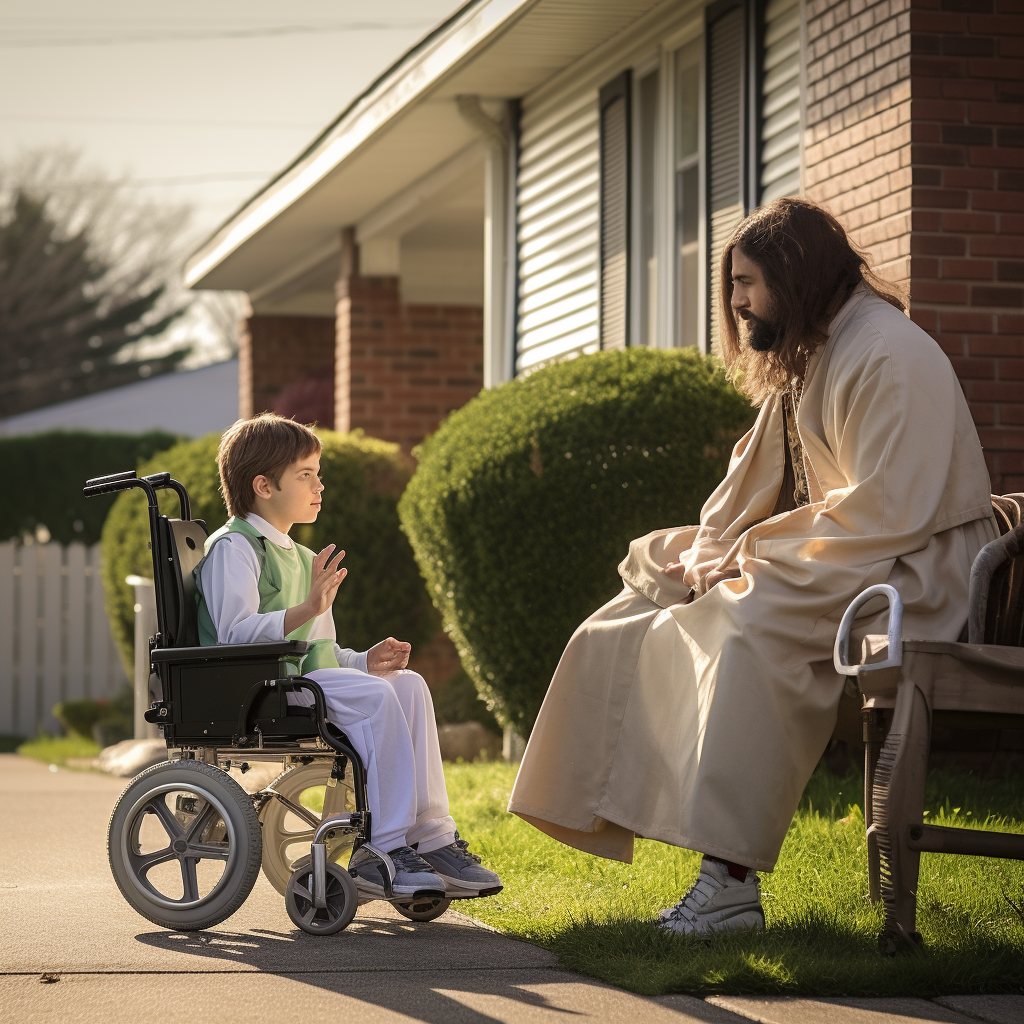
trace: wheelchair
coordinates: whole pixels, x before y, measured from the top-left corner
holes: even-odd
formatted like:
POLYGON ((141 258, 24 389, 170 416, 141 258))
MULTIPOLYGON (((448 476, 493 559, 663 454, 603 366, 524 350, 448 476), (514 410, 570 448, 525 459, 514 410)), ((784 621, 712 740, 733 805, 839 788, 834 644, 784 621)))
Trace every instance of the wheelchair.
MULTIPOLYGON (((160 697, 145 713, 146 720, 161 727, 169 758, 132 779, 113 808, 108 829, 108 856, 114 879, 126 901, 140 914, 161 927, 182 931, 205 930, 229 918, 249 896, 260 870, 285 899, 287 912, 297 928, 314 935, 337 934, 349 924, 362 900, 343 861, 364 843, 374 852, 364 766, 343 732, 327 721, 324 693, 315 681, 300 675, 301 660, 311 644, 293 640, 236 645, 199 646, 193 570, 202 558, 208 532, 204 521, 191 519, 186 488, 165 472, 140 478, 130 471, 87 480, 83 494, 91 496, 137 488, 147 496, 158 629, 150 641, 150 669, 160 683, 160 697), (228 773, 234 767, 244 774, 257 762, 280 762, 283 770, 270 785, 251 795, 228 773), (160 514, 157 491, 169 488, 178 498, 179 519, 160 514), (287 694, 302 691, 312 695, 312 707, 288 703, 287 694)), ((447 911, 452 899, 436 889, 392 899, 388 878, 384 895, 400 914, 413 921, 431 921, 447 911)))

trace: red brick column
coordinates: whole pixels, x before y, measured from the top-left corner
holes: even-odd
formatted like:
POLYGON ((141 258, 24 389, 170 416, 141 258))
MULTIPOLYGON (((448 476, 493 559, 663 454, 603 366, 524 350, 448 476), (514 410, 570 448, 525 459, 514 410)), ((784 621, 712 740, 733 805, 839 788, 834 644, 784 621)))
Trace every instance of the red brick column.
POLYGON ((398 443, 407 452, 433 431, 450 412, 462 406, 482 389, 483 319, 480 307, 405 305, 400 302, 398 278, 353 276, 339 282, 335 400, 335 419, 339 430, 361 428, 372 436, 398 443))
POLYGON ((843 222, 855 243, 867 251, 870 262, 882 276, 905 288, 910 280, 912 186, 911 165, 910 0, 841 0, 806 0, 807 54, 805 153, 805 190, 807 197, 824 205, 843 222))
POLYGON ((271 316, 256 314, 245 321, 240 337, 239 356, 239 415, 245 417, 265 411, 277 411, 305 422, 315 421, 327 428, 333 428, 334 401, 329 383, 334 377, 335 321, 325 317, 271 316), (326 395, 322 384, 328 382, 326 395))
POLYGON ((805 183, 807 195, 834 211, 880 273, 907 290, 912 318, 934 336, 951 359, 971 405, 996 492, 1024 490, 1024 45, 1024 6, 1017 0, 808 0, 807 118, 805 136, 805 183))
POLYGON ((1018 0, 963 0, 939 2, 913 0, 911 57, 914 179, 912 317, 937 339, 951 359, 963 385, 985 450, 995 492, 1024 491, 1024 97, 1024 8, 1018 0))

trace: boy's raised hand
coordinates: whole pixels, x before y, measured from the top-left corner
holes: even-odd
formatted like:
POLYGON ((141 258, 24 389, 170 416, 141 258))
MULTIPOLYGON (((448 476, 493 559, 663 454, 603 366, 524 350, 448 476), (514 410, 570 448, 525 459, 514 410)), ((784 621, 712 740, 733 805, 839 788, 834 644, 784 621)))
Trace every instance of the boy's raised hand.
POLYGON ((381 676, 404 669, 408 664, 411 650, 411 644, 399 641, 392 637, 388 637, 372 647, 367 653, 367 670, 370 674, 381 676))
POLYGON ((306 622, 317 617, 331 607, 341 583, 347 574, 347 569, 340 567, 340 563, 347 552, 341 550, 332 558, 335 545, 330 544, 316 555, 313 562, 311 583, 309 595, 303 603, 288 609, 285 616, 284 631, 286 635, 306 622))

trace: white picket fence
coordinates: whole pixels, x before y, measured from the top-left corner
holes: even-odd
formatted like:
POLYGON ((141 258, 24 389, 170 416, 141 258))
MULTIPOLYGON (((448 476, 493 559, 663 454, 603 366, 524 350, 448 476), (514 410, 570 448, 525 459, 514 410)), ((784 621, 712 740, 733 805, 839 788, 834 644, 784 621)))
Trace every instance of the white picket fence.
POLYGON ((0 542, 0 734, 29 736, 60 731, 51 709, 59 701, 86 697, 101 698, 114 696, 128 681, 114 645, 105 609, 100 575, 101 545, 24 544, 18 541, 0 542))

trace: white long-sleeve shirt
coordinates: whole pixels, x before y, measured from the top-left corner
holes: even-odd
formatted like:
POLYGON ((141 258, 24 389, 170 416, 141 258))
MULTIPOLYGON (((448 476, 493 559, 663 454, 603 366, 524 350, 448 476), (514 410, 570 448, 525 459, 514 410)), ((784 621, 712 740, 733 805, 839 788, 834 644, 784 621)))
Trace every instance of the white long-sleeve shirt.
MULTIPOLYGON (((244 537, 229 533, 215 544, 201 570, 202 588, 207 607, 220 643, 239 644, 284 640, 285 610, 259 613, 259 561, 249 541, 244 537)), ((294 546, 291 538, 257 515, 251 513, 244 519, 269 542, 289 550, 294 546)), ((336 642, 336 631, 332 613, 329 608, 312 622, 308 640, 326 639, 336 642)), ((343 649, 335 642, 334 651, 340 667, 367 672, 367 653, 343 649)))

